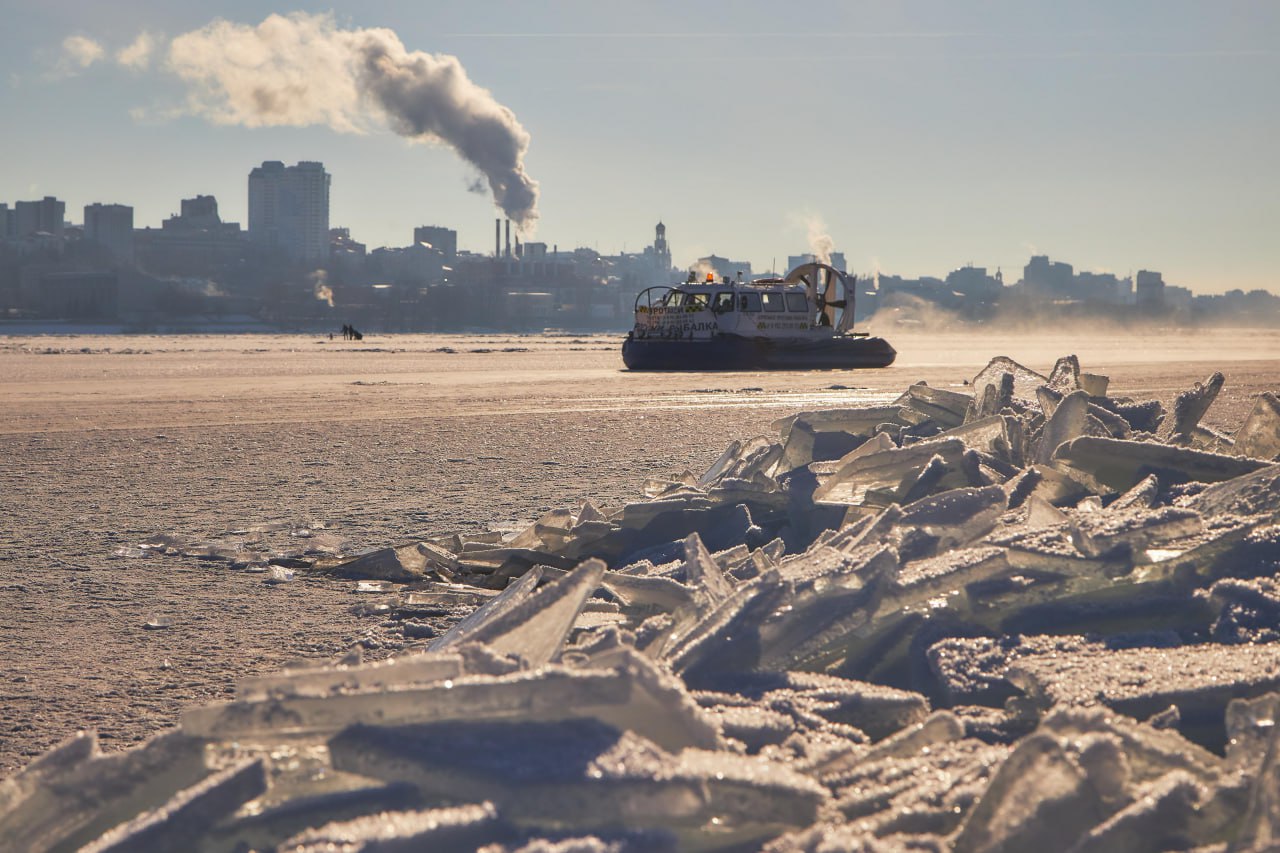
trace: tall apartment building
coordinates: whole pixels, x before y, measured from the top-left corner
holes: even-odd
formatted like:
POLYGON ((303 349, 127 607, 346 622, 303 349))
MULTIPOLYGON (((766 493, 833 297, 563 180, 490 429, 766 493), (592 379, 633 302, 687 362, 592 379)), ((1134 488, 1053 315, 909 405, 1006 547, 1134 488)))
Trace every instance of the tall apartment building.
POLYGON ((266 247, 279 249, 297 260, 317 262, 327 259, 329 251, 329 199, 330 175, 325 171, 322 163, 303 161, 289 168, 279 161, 264 161, 262 165, 251 170, 248 181, 248 234, 251 241, 266 247))
POLYGON ((84 207, 84 238, 96 242, 108 250, 116 259, 126 262, 132 262, 134 254, 133 208, 125 205, 95 203, 84 207))
POLYGON ((1144 270, 1139 270, 1136 276, 1136 303, 1140 310, 1149 311, 1159 310, 1165 306, 1165 294, 1166 286, 1160 272, 1144 270))
POLYGON ((443 253, 447 263, 451 263, 456 259, 457 251, 457 234, 455 230, 439 226, 419 226, 414 229, 414 243, 426 243, 443 253))
POLYGON ((51 196, 47 196, 38 201, 17 201, 13 213, 13 235, 20 238, 43 232, 59 237, 64 236, 65 203, 51 196))

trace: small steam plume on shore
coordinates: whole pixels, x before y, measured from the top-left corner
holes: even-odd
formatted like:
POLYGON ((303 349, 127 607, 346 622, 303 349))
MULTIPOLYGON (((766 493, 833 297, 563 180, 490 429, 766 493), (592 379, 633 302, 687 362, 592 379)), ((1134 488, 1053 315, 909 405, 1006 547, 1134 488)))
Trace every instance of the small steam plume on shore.
POLYGON ((316 299, 327 303, 330 308, 334 308, 333 292, 327 283, 327 274, 325 270, 321 269, 317 269, 308 275, 308 280, 313 284, 313 293, 316 299))
POLYGON ((819 263, 830 265, 831 255, 834 250, 834 242, 827 230, 826 222, 819 216, 813 215, 807 218, 805 222, 809 249, 819 263))
POLYGON ((525 172, 524 157, 531 139, 512 111, 498 102, 488 90, 471 81, 457 57, 408 50, 393 30, 382 28, 339 29, 330 14, 270 15, 257 26, 219 20, 171 40, 163 67, 188 85, 184 111, 218 124, 250 127, 326 125, 336 131, 361 133, 381 124, 412 140, 447 145, 482 174, 497 206, 526 234, 533 231, 537 217, 538 184, 525 172))

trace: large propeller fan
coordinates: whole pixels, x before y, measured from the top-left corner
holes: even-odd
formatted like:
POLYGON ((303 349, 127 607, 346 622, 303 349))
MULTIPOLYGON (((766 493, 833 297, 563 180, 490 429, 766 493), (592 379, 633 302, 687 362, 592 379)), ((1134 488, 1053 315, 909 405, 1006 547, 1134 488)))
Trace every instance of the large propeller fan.
POLYGON ((800 282, 805 284, 810 304, 814 306, 814 322, 819 325, 831 327, 840 332, 846 331, 852 324, 853 314, 853 278, 827 264, 813 262, 796 267, 785 277, 787 282, 800 282))

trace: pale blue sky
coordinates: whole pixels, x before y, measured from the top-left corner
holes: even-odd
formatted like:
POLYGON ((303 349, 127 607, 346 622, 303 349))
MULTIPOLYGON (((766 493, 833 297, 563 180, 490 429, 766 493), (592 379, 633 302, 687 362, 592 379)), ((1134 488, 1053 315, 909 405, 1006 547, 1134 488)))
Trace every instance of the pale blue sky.
POLYGON ((416 224, 456 227, 463 248, 490 249, 494 208, 488 197, 466 192, 473 170, 447 149, 411 144, 386 130, 352 136, 326 128, 219 128, 192 116, 162 117, 182 104, 183 86, 157 64, 137 72, 105 60, 77 70, 61 49, 66 36, 85 36, 114 54, 144 30, 167 39, 221 18, 256 25, 270 12, 332 12, 339 27, 390 27, 411 50, 453 54, 531 133, 527 170, 541 184, 539 239, 567 248, 587 244, 607 253, 643 247, 662 217, 678 264, 712 252, 767 268, 772 259, 806 250, 806 218, 819 217, 854 271, 941 275, 967 262, 1003 269, 1012 282, 1032 252, 1119 274, 1147 267, 1199 292, 1280 285, 1280 2, 1143 2, 671 2, 627 5, 603 2, 305 2, 275 7, 249 2, 0 0, 0 202, 57 194, 77 222, 84 203, 131 203, 137 226, 158 225, 186 196, 214 193, 225 219, 246 221, 246 173, 262 160, 322 160, 333 176, 330 220, 372 246, 407 243, 416 224))

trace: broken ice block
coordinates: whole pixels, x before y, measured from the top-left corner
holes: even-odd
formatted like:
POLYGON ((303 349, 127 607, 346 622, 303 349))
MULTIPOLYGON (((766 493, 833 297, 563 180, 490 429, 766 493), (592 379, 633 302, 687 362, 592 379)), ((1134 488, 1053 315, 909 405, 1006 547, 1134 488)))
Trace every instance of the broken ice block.
POLYGON ((1212 636, 1215 642, 1230 644, 1245 643, 1267 643, 1280 641, 1280 581, 1273 577, 1258 577, 1247 579, 1233 578, 1219 581, 1210 588, 1210 597, 1217 616, 1212 628, 1212 636))
POLYGON ((484 625, 500 617, 523 602, 532 595, 542 577, 543 571, 540 567, 534 567, 507 586, 501 593, 484 604, 444 634, 430 643, 427 648, 432 651, 440 651, 448 649, 468 640, 473 633, 484 625))
POLYGON ((663 675, 641 655, 626 655, 623 665, 611 670, 572 670, 551 666, 533 672, 498 676, 470 675, 425 686, 395 687, 383 690, 353 690, 327 696, 274 697, 263 701, 222 703, 187 709, 182 716, 183 730, 197 736, 215 739, 271 738, 295 735, 332 733, 353 724, 399 725, 460 720, 506 719, 517 716, 529 720, 555 721, 574 717, 592 717, 620 729, 631 729, 670 749, 693 745, 713 747, 718 743, 715 728, 703 717, 680 684, 663 675))
POLYGON ((754 669, 759 663, 760 647, 758 636, 759 626, 786 598, 789 588, 775 571, 736 587, 731 596, 720 603, 686 634, 673 638, 664 655, 672 669, 693 686, 698 686, 701 678, 722 670, 738 671, 754 669))
POLYGON ((1080 365, 1076 355, 1068 355, 1057 360, 1046 383, 1047 386, 1063 395, 1067 395, 1081 388, 1080 381, 1080 365))
POLYGON ((1115 512, 1136 509, 1149 509, 1153 507, 1160 493, 1160 485, 1157 477, 1149 475, 1126 492, 1118 497, 1108 506, 1108 510, 1115 512))
POLYGON ((429 850, 435 853, 464 853, 480 849, 486 844, 506 838, 510 833, 491 802, 415 811, 385 812, 344 821, 336 821, 299 833, 277 847, 279 853, 388 853, 395 851, 429 850))
POLYGON ((974 390, 975 400, 981 400, 988 386, 1000 387, 1002 373, 1012 376, 1012 396, 1026 400, 1034 400, 1036 388, 1047 383, 1047 378, 1026 368, 1009 358, 1000 356, 992 359, 971 381, 974 390))
MULTIPOLYGON (((866 761, 824 780, 835 789, 834 811, 848 821, 840 828, 863 831, 865 840, 817 848, 821 850, 875 850, 880 838, 916 838, 923 842, 952 835, 988 787, 991 777, 1007 756, 1009 748, 967 739, 935 744, 910 756, 866 761)), ((910 847, 887 848, 897 853, 910 847)), ((795 849, 778 846, 777 851, 795 849)))
POLYGON ((1109 384, 1109 377, 1104 375, 1096 374, 1085 372, 1080 372, 1079 377, 1080 387, 1088 393, 1092 398, 1101 398, 1106 396, 1109 384))
POLYGON ((851 726, 876 739, 883 739, 907 727, 923 721, 929 713, 928 701, 918 693, 816 672, 790 672, 720 673, 707 679, 707 688, 748 698, 765 707, 802 708, 829 722, 851 726))
POLYGON ((1193 510, 1170 506, 1153 510, 1109 508, 1105 511, 1081 515, 1072 523, 1072 541, 1088 557, 1099 557, 1111 554, 1118 549, 1124 549, 1132 554, 1178 538, 1198 533, 1202 528, 1200 515, 1193 510))
POLYGON ((758 753, 764 746, 781 743, 796 731, 796 724, 792 716, 746 702, 738 704, 715 704, 708 697, 738 698, 722 694, 699 692, 696 696, 699 702, 719 725, 724 735, 742 742, 751 754, 758 753))
POLYGON ((427 569, 428 556, 419 550, 418 543, 392 548, 384 548, 369 551, 334 567, 331 572, 341 577, 356 579, 377 579, 401 582, 409 581, 421 578, 427 569))
POLYGON ((1016 465, 1021 465, 1021 436, 1014 436, 1014 431, 1020 430, 1020 422, 1005 415, 993 415, 976 420, 972 420, 961 426, 946 431, 942 437, 959 439, 969 448, 975 449, 1016 465))
POLYGON ((11 802, 9 809, 0 815, 0 838, 10 850, 77 849, 108 830, 166 802, 177 791, 189 787, 210 774, 204 759, 204 743, 183 733, 171 732, 157 737, 132 750, 73 761, 58 760, 56 768, 49 768, 24 796, 11 802))
POLYGON ((81 849, 85 853, 142 853, 192 849, 214 824, 266 790, 267 780, 263 761, 257 758, 223 770, 189 788, 177 793, 161 807, 115 828, 81 849))
POLYGON ((588 720, 571 720, 556 723, 521 721, 390 728, 353 726, 330 741, 330 751, 336 768, 375 778, 411 782, 428 804, 464 800, 493 802, 503 817, 519 825, 562 825, 580 830, 657 826, 675 829, 692 841, 704 826, 712 833, 740 833, 738 843, 771 837, 786 828, 811 823, 826 794, 814 781, 779 764, 725 753, 712 754, 691 750, 672 756, 644 738, 588 720))
POLYGON ((50 780, 54 780, 85 762, 100 755, 97 733, 81 731, 37 758, 15 774, 0 781, 0 825, 3 825, 4 815, 34 793, 43 784, 50 780))
MULTIPOLYGON (((404 594, 397 609, 402 614, 428 615, 442 609, 446 610, 454 608, 474 608, 486 604, 498 595, 499 591, 462 584, 448 583, 428 583, 419 585, 404 594)), ((361 583, 379 584, 386 582, 375 582, 360 582, 361 583)))
POLYGON ((1039 495, 1034 493, 1026 500, 1026 509, 1025 526, 1030 529, 1036 529, 1055 526, 1067 522, 1067 515, 1039 495))
POLYGON ((1085 434, 1086 422, 1088 415, 1088 395, 1082 391, 1074 391, 1063 398, 1045 424, 1037 446, 1033 461, 1042 464, 1052 461, 1054 451, 1062 444, 1085 434))
POLYGON ((1264 465, 1254 472, 1212 485, 1189 501, 1188 505, 1208 517, 1224 515, 1266 515, 1273 516, 1280 515, 1280 509, 1275 498, 1280 492, 1280 465, 1264 465))
POLYGON ((923 382, 919 382, 912 385, 895 401, 895 405, 910 407, 928 417, 945 429, 958 426, 964 422, 965 415, 973 401, 973 395, 932 387, 923 382))
POLYGON ((926 497, 904 506, 901 524, 915 527, 938 539, 937 549, 945 549, 969 543, 990 531, 1006 505, 1006 497, 1001 486, 993 485, 982 488, 963 488, 953 489, 926 497))
POLYGON ((464 638, 468 642, 485 644, 492 652, 518 657, 531 667, 537 667, 557 658, 587 598, 598 588, 605 569, 604 561, 588 560, 565 576, 540 589, 504 610, 471 627, 464 638))
POLYGON ((1280 454, 1280 399, 1274 393, 1264 392, 1258 396, 1251 412, 1235 435, 1234 451, 1239 455, 1268 460, 1275 460, 1280 454))
MULTIPOLYGON (((830 478, 812 493, 814 502, 861 505, 869 501, 868 492, 879 492, 894 496, 894 500, 911 487, 936 454, 950 470, 958 472, 961 457, 966 448, 961 440, 954 438, 942 438, 922 442, 906 447, 877 452, 855 458, 832 474, 830 478)), ((968 485, 960 480, 961 474, 955 472, 953 486, 968 485)), ((936 484, 941 488, 949 480, 945 477, 936 484)))
MULTIPOLYGON (((1090 705, 1099 703, 1136 719, 1145 719, 1173 704, 1179 707, 1183 732, 1196 733, 1198 728, 1220 732, 1222 716, 1230 699, 1260 695, 1280 688, 1280 649, 1269 646, 1224 646, 1206 644, 1163 648, 1087 649, 1056 655, 1023 658, 1010 668, 1009 679, 1045 705, 1090 705)), ((1211 735, 1204 733, 1199 736, 1210 742, 1211 735)))
POLYGON ((921 722, 904 728, 873 746, 865 747, 851 747, 842 753, 831 756, 808 767, 807 771, 825 780, 863 763, 913 757, 922 751, 928 753, 932 747, 946 742, 958 740, 964 736, 964 726, 956 716, 948 710, 934 712, 921 722))
POLYGON ((237 685, 237 699, 244 701, 259 701, 275 696, 324 696, 350 689, 380 689, 417 684, 428 684, 462 676, 466 669, 461 655, 444 653, 426 653, 409 655, 366 664, 313 667, 289 670, 277 674, 249 677, 240 680, 237 685))
POLYGON ((1185 772, 1173 771, 1140 791, 1135 801, 1089 831, 1072 849, 1073 853, 1150 853, 1186 847, 1188 840, 1187 831, 1202 793, 1195 779, 1185 772))
MULTIPOLYGON (((1130 791, 1137 786, 1147 785, 1172 772, 1185 772, 1202 783, 1210 784, 1221 777, 1226 764, 1221 757, 1190 741, 1175 730, 1158 728, 1100 707, 1087 708, 1073 707, 1051 711, 1041 720, 1040 731, 1052 734, 1062 743, 1081 744, 1101 738, 1116 745, 1122 753, 1124 780, 1120 780, 1130 791)), ((1095 778, 1098 767, 1090 769, 1090 778, 1095 778)))
MULTIPOLYGON (((693 592, 685 585, 668 578, 616 572, 605 572, 600 584, 615 597, 624 611, 637 617, 647 616, 657 612, 675 612, 687 607, 692 609, 695 602, 693 592)), ((549 570, 545 573, 550 577, 562 576, 567 573, 560 570, 549 570)))
POLYGON ((707 550, 698 534, 694 531, 684 540, 686 582, 706 595, 710 603, 718 604, 733 594, 734 586, 707 550))
POLYGON ((1220 372, 1215 372, 1202 383, 1197 383, 1193 388, 1178 394, 1174 406, 1174 421, 1167 439, 1173 443, 1184 443, 1190 439, 1191 434, 1220 392, 1225 380, 1224 375, 1220 372))
POLYGON ((1169 484, 1191 481, 1214 483, 1251 473, 1267 463, 1261 461, 1145 442, 1084 436, 1058 447, 1053 456, 1053 460, 1085 473, 1115 491, 1126 491, 1150 474, 1156 474, 1162 483, 1169 484))
POLYGON ((1106 817, 1105 807, 1093 786, 1053 737, 1039 732, 1022 739, 994 776, 982 798, 972 809, 954 841, 955 853, 1069 849, 1074 841, 1106 817))

